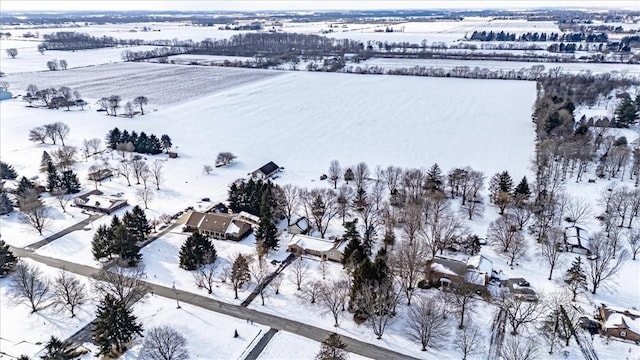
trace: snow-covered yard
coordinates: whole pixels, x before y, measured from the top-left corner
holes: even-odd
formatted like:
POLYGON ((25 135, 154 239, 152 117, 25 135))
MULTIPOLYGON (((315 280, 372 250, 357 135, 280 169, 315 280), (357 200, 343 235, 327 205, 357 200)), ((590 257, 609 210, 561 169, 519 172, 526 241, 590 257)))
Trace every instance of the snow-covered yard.
MULTIPOLYGON (((260 354, 258 360, 287 360, 314 359, 320 348, 320 343, 285 331, 279 331, 272 338, 260 354)), ((348 355, 350 360, 364 360, 369 359, 356 354, 350 353, 348 355)), ((348 347, 344 350, 348 352, 348 347)))

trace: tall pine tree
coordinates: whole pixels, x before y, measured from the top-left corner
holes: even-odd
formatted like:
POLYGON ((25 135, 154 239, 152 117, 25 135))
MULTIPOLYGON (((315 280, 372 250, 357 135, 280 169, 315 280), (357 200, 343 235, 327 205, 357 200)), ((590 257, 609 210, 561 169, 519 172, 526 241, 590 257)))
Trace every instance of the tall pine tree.
POLYGON ((262 195, 260 210, 260 219, 259 228, 256 233, 256 241, 258 246, 262 247, 263 252, 267 252, 270 248, 272 250, 277 250, 279 246, 278 239, 278 232, 274 222, 272 212, 273 202, 271 188, 266 188, 262 195))
POLYGON ((344 226, 345 232, 343 236, 343 240, 348 242, 343 252, 342 264, 347 268, 352 268, 363 260, 365 256, 360 239, 360 235, 356 227, 357 223, 357 219, 352 220, 354 221, 345 222, 344 226))
POLYGON ((4 215, 13 212, 13 204, 6 193, 4 192, 0 192, 0 215, 4 215))
POLYGON ((62 173, 62 177, 60 179, 60 187, 68 194, 74 194, 79 192, 81 188, 79 180, 77 175, 71 170, 67 170, 62 173))
POLYGON ((77 358, 81 354, 78 354, 76 349, 71 342, 67 341, 63 341, 52 335, 45 347, 45 353, 39 357, 45 360, 69 360, 77 358))
POLYGON ((11 272, 17 262, 17 259, 10 250, 8 245, 2 240, 0 240, 0 278, 5 276, 11 272))
POLYGON ((126 307, 123 302, 117 300, 108 293, 102 300, 98 306, 96 313, 96 318, 93 331, 95 341, 99 347, 101 356, 111 353, 114 349, 117 353, 121 353, 125 350, 124 345, 133 339, 135 335, 142 336, 143 327, 137 322, 137 318, 133 315, 131 310, 126 307))
POLYGON ((182 246, 179 253, 179 261, 180 267, 186 270, 195 270, 206 264, 209 264, 215 262, 217 255, 213 242, 205 235, 198 233, 194 233, 190 235, 182 246))
POLYGON ((567 289, 573 294, 572 301, 576 301, 577 296, 583 292, 587 289, 587 278, 585 273, 582 267, 581 257, 577 256, 572 263, 570 268, 566 271, 564 279, 567 289))

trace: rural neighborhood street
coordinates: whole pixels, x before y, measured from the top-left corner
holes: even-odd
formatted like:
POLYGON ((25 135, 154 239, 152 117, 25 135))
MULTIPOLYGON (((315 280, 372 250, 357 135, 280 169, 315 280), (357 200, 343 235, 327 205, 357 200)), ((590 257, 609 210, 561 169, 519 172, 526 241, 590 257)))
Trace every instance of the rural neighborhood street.
MULTIPOLYGON (((320 342, 324 340, 331 332, 323 329, 296 321, 265 313, 260 312, 237 305, 222 302, 203 296, 178 290, 177 295, 178 301, 244 320, 248 319, 276 330, 282 330, 320 342)), ((76 274, 88 277, 98 273, 99 269, 77 264, 60 259, 56 259, 40 255, 28 250, 14 247, 9 248, 16 256, 31 259, 52 267, 66 270, 76 274)), ((341 335, 342 341, 347 345, 346 350, 363 356, 375 359, 414 359, 414 358, 378 346, 341 335)), ((154 296, 161 296, 175 300, 175 294, 172 288, 146 282, 154 296)))

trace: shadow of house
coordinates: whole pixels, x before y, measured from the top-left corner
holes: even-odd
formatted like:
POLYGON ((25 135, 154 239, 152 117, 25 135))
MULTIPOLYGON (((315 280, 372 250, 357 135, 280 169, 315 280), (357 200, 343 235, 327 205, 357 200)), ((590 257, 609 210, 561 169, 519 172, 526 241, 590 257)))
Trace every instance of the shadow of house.
POLYGON ((640 341, 640 312, 631 311, 627 309, 614 307, 610 307, 602 303, 599 309, 602 325, 602 331, 604 335, 632 341, 639 343, 640 341))
POLYGON ((591 252, 589 248, 589 236, 588 232, 584 229, 576 226, 565 227, 564 236, 564 251, 575 252, 581 254, 587 255, 591 255, 591 252))
POLYGON ((303 234, 301 235, 307 234, 310 228, 310 224, 308 219, 305 216, 298 218, 288 226, 288 232, 291 234, 303 234))
POLYGON ((221 213, 205 213, 192 211, 187 218, 185 225, 185 231, 198 232, 207 235, 219 240, 227 240, 240 241, 247 237, 251 232, 252 228, 250 224, 240 219, 238 215, 221 213))
POLYGON ((297 255, 311 255, 319 257, 323 260, 329 260, 337 262, 341 262, 344 254, 344 247, 346 247, 346 241, 335 241, 309 236, 298 234, 294 234, 291 238, 286 250, 297 255))
POLYGON ((122 199, 103 196, 102 192, 98 190, 93 190, 74 199, 74 206, 87 210, 110 214, 129 205, 126 199, 122 199))
POLYGON ((265 180, 275 175, 280 169, 280 167, 272 161, 271 161, 251 173, 252 177, 258 179, 265 180))

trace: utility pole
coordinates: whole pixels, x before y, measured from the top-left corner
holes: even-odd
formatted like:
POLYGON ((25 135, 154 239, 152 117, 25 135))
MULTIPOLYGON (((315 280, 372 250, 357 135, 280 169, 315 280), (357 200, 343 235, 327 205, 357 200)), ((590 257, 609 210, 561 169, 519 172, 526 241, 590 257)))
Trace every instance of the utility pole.
POLYGON ((178 309, 182 308, 181 307, 178 300, 176 287, 175 286, 175 281, 174 281, 172 286, 174 293, 176 301, 177 306, 175 307, 178 309))

